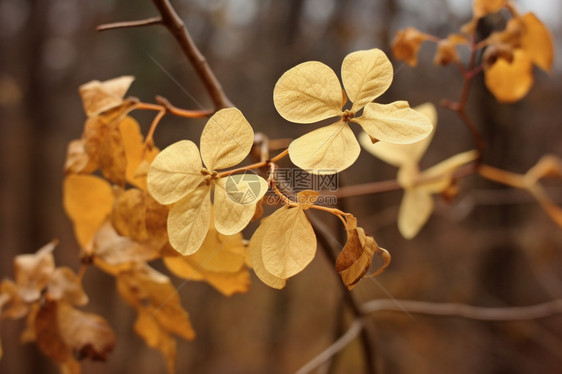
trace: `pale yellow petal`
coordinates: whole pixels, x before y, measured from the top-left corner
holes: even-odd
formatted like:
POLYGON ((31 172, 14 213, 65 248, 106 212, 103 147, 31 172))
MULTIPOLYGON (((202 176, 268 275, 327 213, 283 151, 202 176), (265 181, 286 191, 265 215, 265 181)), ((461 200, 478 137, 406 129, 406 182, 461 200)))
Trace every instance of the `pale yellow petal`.
POLYGON ((412 109, 424 115, 430 119, 433 125, 430 135, 420 141, 409 144, 396 144, 379 141, 373 144, 368 134, 363 131, 359 136, 359 141, 365 150, 382 160, 394 166, 399 167, 409 163, 417 163, 422 157, 434 136, 437 123, 437 113, 434 105, 430 103, 426 103, 412 109))
POLYGON ((262 221, 260 225, 251 238, 249 246, 249 254, 253 269, 260 280, 269 286, 276 289, 280 289, 284 288, 286 284, 286 279, 278 277, 272 274, 266 269, 263 261, 262 248, 264 237, 270 226, 276 222, 268 217, 262 221))
POLYGON ((433 210, 434 203, 431 194, 423 188, 413 188, 405 190, 403 199, 400 207, 398 219, 398 227, 401 234, 407 239, 411 239, 415 237, 429 218, 433 210))
POLYGON ((211 171, 216 170, 224 169, 238 164, 245 159, 251 149, 254 139, 254 133, 251 126, 241 112, 235 108, 227 108, 216 112, 208 121, 202 133, 200 142, 201 152, 201 156, 206 167, 211 171))
POLYGON ((360 151, 360 147, 356 138, 349 126, 343 122, 337 122, 337 123, 317 129, 306 134, 291 142, 289 149, 289 155, 292 162, 300 168, 314 174, 334 174, 347 168, 355 162, 359 155, 360 151))
POLYGON ((423 171, 422 176, 424 179, 429 178, 430 182, 424 182, 422 187, 434 193, 441 192, 450 185, 452 175, 456 169, 477 159, 479 154, 477 150, 472 150, 457 154, 423 171))
POLYGON ((197 147, 193 142, 186 140, 182 140, 171 145, 158 154, 152 163, 149 169, 147 178, 148 190, 155 200, 162 204, 171 204, 181 199, 191 192, 204 180, 201 161, 197 147))
POLYGON ((275 85, 273 96, 275 106, 280 115, 288 121, 300 123, 312 123, 341 114, 342 93, 340 82, 332 69, 321 62, 309 61, 298 65, 284 73, 275 85))
POLYGON ((399 101, 389 104, 370 103, 365 106, 363 115, 359 118, 353 120, 361 125, 367 134, 372 138, 386 142, 400 144, 410 144, 421 140, 427 137, 431 132, 433 128, 431 119, 410 107, 406 101, 399 101))
POLYGON ((232 235, 241 231, 246 227, 254 215, 257 202, 266 194, 268 187, 267 182, 261 177, 249 172, 250 173, 232 175, 218 180, 215 184, 214 201, 214 219, 216 230, 225 235, 232 235))
POLYGON ((511 63, 502 58, 498 59, 495 64, 485 71, 485 82, 487 87, 499 102, 511 103, 519 100, 527 94, 534 83, 533 71, 533 65, 531 60, 527 53, 520 49, 515 49, 513 55, 513 60, 511 63))
POLYGON ((264 234, 262 245, 262 252, 265 269, 272 274, 277 277, 286 279, 295 275, 301 271, 311 262, 315 255, 316 251, 316 237, 314 231, 303 210, 299 208, 291 208, 283 207, 270 216, 271 226, 264 234))
POLYGON ((392 65, 384 52, 379 49, 372 49, 370 50, 358 51, 348 54, 345 58, 342 64, 342 79, 344 87, 348 97, 353 104, 351 111, 354 112, 362 108, 368 103, 381 95, 390 87, 393 77, 393 70, 392 65))
POLYGON ((170 243, 174 249, 183 255, 189 255, 195 253, 201 246, 208 232, 211 216, 210 186, 204 185, 195 189, 194 191, 171 207, 168 217, 168 234, 170 243))

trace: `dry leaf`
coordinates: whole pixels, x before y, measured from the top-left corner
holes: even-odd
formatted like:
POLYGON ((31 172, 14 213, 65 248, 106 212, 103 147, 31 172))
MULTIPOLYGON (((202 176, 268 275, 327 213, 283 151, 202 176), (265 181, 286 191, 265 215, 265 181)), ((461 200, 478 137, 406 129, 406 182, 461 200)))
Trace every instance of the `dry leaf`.
POLYGON ((247 292, 250 285, 250 281, 248 272, 244 266, 247 250, 242 241, 243 239, 240 233, 230 236, 223 235, 217 231, 213 224, 214 220, 211 218, 211 224, 204 241, 201 246, 193 255, 185 256, 169 256, 164 258, 164 262, 170 271, 179 277, 189 280, 193 280, 204 281, 208 283, 220 292, 227 296, 237 293, 247 292))
POLYGON ((47 287, 47 291, 46 295, 48 300, 63 301, 69 304, 77 306, 83 306, 87 304, 89 300, 82 287, 81 279, 76 275, 72 269, 65 267, 60 267, 55 269, 50 278, 47 287))
POLYGON ((210 186, 204 185, 195 189, 194 191, 171 207, 168 217, 168 229, 169 241, 173 248, 183 255, 187 255, 195 253, 200 247, 209 229, 211 215, 210 186))
POLYGON ((82 248, 88 247, 98 229, 110 214, 112 209, 114 199, 111 187, 106 181, 98 177, 90 175, 69 175, 64 179, 63 190, 63 202, 65 211, 73 223, 75 234, 78 242, 82 248))
POLYGON ((44 246, 34 254, 17 255, 14 260, 14 279, 18 289, 18 295, 25 302, 30 303, 38 300, 42 292, 47 285, 55 269, 54 258, 52 253, 57 243, 54 241, 44 246))
POLYGON ((459 58, 456 47, 457 44, 453 41, 449 39, 445 39, 438 42, 437 47, 436 53, 434 59, 434 64, 441 66, 446 66, 452 63, 459 61, 459 58))
POLYGON ((507 0, 474 0, 473 5, 473 13, 475 18, 482 18, 488 14, 496 12, 505 6, 507 0))
POLYGON ((122 103, 125 95, 133 81, 135 77, 129 76, 123 76, 112 79, 102 82, 95 80, 82 85, 79 87, 79 91, 82 98, 84 108, 88 117, 94 117, 101 113, 118 106, 122 103))
POLYGON ((187 313, 181 305, 179 297, 169 278, 146 265, 142 265, 137 268, 119 274, 117 278, 118 290, 122 298, 138 311, 138 318, 135 324, 135 332, 150 346, 160 350, 167 360, 169 373, 175 366, 176 352, 175 343, 171 335, 173 334, 191 341, 195 336, 187 313))
POLYGON ((313 229, 304 212, 301 208, 289 208, 285 206, 279 209, 270 216, 271 225, 264 234, 262 245, 262 250, 263 262, 266 270, 276 277, 286 279, 295 275, 301 271, 311 262, 315 255, 316 251, 316 236, 313 229))
POLYGON ((67 155, 64 168, 65 172, 75 174, 81 173, 86 174, 93 172, 97 167, 97 166, 90 158, 86 152, 82 138, 69 142, 67 149, 67 155))
POLYGON ((356 120, 363 128, 366 133, 372 138, 389 143, 402 144, 410 144, 421 140, 427 137, 431 132, 433 128, 431 120, 421 113, 409 107, 408 103, 404 101, 398 101, 390 104, 384 104, 370 103, 366 105, 362 116, 356 120))
POLYGON ((96 265, 111 274, 115 275, 122 271, 128 270, 138 264, 158 258, 160 253, 160 249, 165 242, 156 240, 156 241, 137 242, 118 234, 109 222, 105 222, 96 233, 93 242, 93 254, 96 265))
POLYGON ((193 142, 185 140, 171 145, 158 154, 150 166, 147 179, 149 192, 160 204, 172 204, 182 199, 196 189, 204 180, 204 176, 201 172, 202 166, 198 148, 193 142))
POLYGON ((278 277, 269 272, 264 265, 262 249, 265 235, 271 226, 275 224, 275 220, 271 220, 269 216, 261 221, 260 225, 251 238, 249 245, 249 255, 254 271, 260 280, 270 287, 277 289, 281 289, 285 287, 286 283, 286 279, 278 277))
POLYGON ((423 42, 428 39, 428 35, 423 33, 412 27, 410 27, 398 31, 393 40, 391 45, 393 56, 399 60, 407 62, 411 66, 416 66, 417 64, 419 51, 423 42))
POLYGON ((274 90, 274 104, 279 114, 288 121, 300 123, 313 123, 328 118, 340 115, 342 106, 341 85, 334 71, 323 63, 315 61, 310 61, 298 65, 283 74, 276 83, 274 90))
POLYGON ((251 126, 241 112, 235 108, 227 108, 217 112, 208 120, 202 133, 200 142, 201 152, 201 157, 207 169, 211 171, 229 168, 238 164, 244 160, 249 153, 252 147, 254 139, 254 133, 251 126))
POLYGON ((228 235, 232 235, 239 232, 248 225, 255 213, 256 206, 268 190, 268 184, 263 178, 255 174, 250 172, 243 174, 237 174, 224 178, 220 178, 214 185, 214 223, 217 230, 223 234, 228 235))
MULTIPOLYGON (((434 130, 428 137, 416 143, 402 145, 379 142, 372 144, 369 135, 363 132, 359 139, 363 147, 375 156, 388 163, 399 168, 397 181, 404 189, 404 196, 400 207, 398 219, 398 227, 402 235, 408 239, 414 238, 429 218, 433 210, 433 199, 432 194, 441 193, 451 185, 453 172, 461 166, 474 160, 478 157, 478 152, 474 150, 458 154, 420 173, 418 164, 433 138, 434 130)), ((429 103, 416 108, 418 113, 422 113, 433 122, 433 129, 437 128, 437 114, 434 106, 429 103)))
POLYGON ((35 318, 34 326, 37 344, 46 355, 68 369, 72 368, 75 372, 79 372, 79 366, 75 359, 89 358, 93 360, 106 360, 109 353, 113 350, 115 343, 115 336, 111 328, 104 319, 97 315, 82 312, 63 302, 56 302, 52 301, 44 304, 39 310, 35 318))
POLYGON ((131 117, 128 116, 120 122, 119 127, 121 134, 126 158, 127 162, 126 167, 126 178, 129 183, 143 190, 147 191, 147 174, 150 165, 160 151, 156 148, 147 149, 144 144, 143 137, 138 122, 131 117))
POLYGON ((333 174, 346 169, 354 163, 360 154, 360 147, 349 125, 342 121, 314 130, 298 138, 290 143, 289 148, 289 155, 292 162, 297 166, 313 174, 333 174))
POLYGON ((546 72, 550 72, 552 67, 554 56, 554 48, 552 36, 544 24, 532 13, 528 13, 520 17, 525 29, 525 31, 521 39, 521 47, 536 65, 546 72))
POLYGON ((126 118, 127 113, 134 109, 138 105, 136 101, 126 100, 119 106, 101 114, 95 117, 88 118, 84 127, 84 132, 82 138, 85 150, 90 160, 90 162, 99 167, 105 177, 114 183, 123 186, 126 180, 126 173, 127 163, 122 134, 118 125, 126 118))
POLYGON ((363 278, 370 268, 375 253, 381 253, 384 260, 383 266, 377 271, 375 275, 381 273, 390 263, 390 254, 385 250, 379 247, 373 238, 365 234, 364 230, 357 226, 357 221, 355 217, 351 216, 346 218, 346 222, 347 240, 346 244, 340 253, 336 261, 336 270, 340 275, 344 284, 350 291, 363 278))

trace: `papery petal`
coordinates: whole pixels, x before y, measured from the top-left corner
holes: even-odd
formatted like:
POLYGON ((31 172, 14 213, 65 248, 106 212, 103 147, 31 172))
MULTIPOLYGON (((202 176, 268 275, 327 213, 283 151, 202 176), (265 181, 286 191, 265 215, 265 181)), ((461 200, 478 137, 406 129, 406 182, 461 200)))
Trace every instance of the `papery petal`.
POLYGON ((405 189, 404 196, 400 207, 398 219, 398 227, 401 234, 407 239, 411 239, 415 237, 429 218, 433 210, 434 204, 431 193, 422 188, 408 188, 410 189, 405 189))
POLYGON ((257 202, 266 194, 268 187, 267 182, 261 177, 249 172, 250 173, 232 175, 218 180, 215 185, 214 200, 214 220, 217 231, 225 235, 232 235, 241 231, 246 227, 254 215, 257 202))
POLYGON ((202 133, 200 142, 201 152, 201 156, 206 167, 211 171, 216 170, 224 169, 238 164, 245 159, 251 149, 254 139, 254 133, 251 126, 241 112, 235 108, 227 108, 216 112, 208 121, 202 133))
POLYGON ((437 113, 434 105, 430 103, 425 103, 413 109, 429 118, 433 125, 433 129, 427 137, 417 142, 409 144, 396 144, 379 141, 373 144, 368 134, 363 131, 359 136, 359 141, 365 150, 382 160, 394 166, 399 167, 409 163, 418 163, 422 157, 434 136, 437 120, 437 113))
POLYGON ((342 94, 340 82, 332 69, 323 63, 315 61, 310 61, 298 65, 284 73, 279 79, 275 86, 273 96, 275 106, 280 115, 288 121, 300 123, 311 123, 332 117, 340 115, 342 110, 342 94))
POLYGON ((342 66, 342 79, 344 87, 348 97, 353 103, 351 111, 354 112, 362 108, 368 103, 381 95, 390 87, 393 77, 393 70, 392 65, 385 53, 378 49, 373 49, 369 50, 359 51, 348 54, 343 61, 342 66))
POLYGON ((199 151, 193 142, 186 140, 182 140, 171 145, 157 155, 150 166, 147 177, 148 190, 155 200, 162 204, 171 204, 181 199, 194 190, 204 179, 199 151))
POLYGON ((407 144, 419 141, 426 137, 431 133, 433 126, 430 119, 424 115, 410 108, 406 101, 398 101, 390 104, 386 104, 370 103, 366 105, 362 116, 353 120, 355 122, 361 125, 367 134, 371 137, 381 141, 399 144, 407 144))
POLYGON ((360 152, 360 147, 355 136, 349 126, 344 122, 340 122, 317 129, 302 136, 292 142, 289 147, 289 155, 292 162, 302 169, 314 174, 334 174, 347 168, 353 164, 358 157, 360 152))
POLYGON ((204 185, 197 188, 191 193, 171 207, 168 217, 168 234, 170 243, 174 249, 183 255, 189 255, 195 253, 201 246, 207 234, 210 224, 211 207, 210 194, 210 186, 204 185))

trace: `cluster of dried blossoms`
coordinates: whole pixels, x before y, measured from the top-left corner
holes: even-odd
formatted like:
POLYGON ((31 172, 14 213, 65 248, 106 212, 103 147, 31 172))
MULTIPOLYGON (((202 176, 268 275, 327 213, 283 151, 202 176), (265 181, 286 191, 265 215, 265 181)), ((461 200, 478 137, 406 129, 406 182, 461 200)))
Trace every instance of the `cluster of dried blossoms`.
MULTIPOLYGON (((316 174, 337 173, 355 164, 362 146, 373 155, 399 168, 397 182, 405 190, 397 226, 405 238, 413 238, 433 213, 433 194, 454 195, 457 169, 480 158, 479 150, 464 151, 421 172, 418 165, 436 130, 437 114, 431 103, 412 109, 405 100, 383 105, 372 102, 388 89, 394 76, 391 63, 382 51, 375 49, 350 53, 342 62, 341 81, 330 68, 319 62, 306 62, 287 71, 276 84, 273 95, 278 113, 288 121, 307 124, 335 117, 334 123, 310 132, 293 141, 285 152, 250 165, 240 166, 254 147, 254 131, 241 112, 236 108, 220 109, 207 120, 198 145, 188 139, 179 141, 159 152, 151 138, 160 118, 168 113, 200 118, 208 113, 183 111, 168 105, 147 104, 125 96, 134 78, 126 76, 103 82, 93 81, 79 87, 87 117, 82 138, 70 142, 65 166, 64 207, 73 224, 84 265, 92 264, 115 278, 120 296, 138 312, 134 330, 150 346, 164 353, 170 374, 175 371, 176 345, 175 336, 193 340, 195 333, 169 277, 152 268, 148 262, 161 258, 170 272, 184 279, 204 281, 226 296, 247 291, 250 285, 250 268, 268 286, 281 290, 289 279, 305 269, 315 256, 318 239, 305 211, 315 209, 336 215, 347 231, 347 242, 336 260, 335 269, 350 290, 368 273, 376 254, 384 261, 371 275, 380 274, 390 263, 390 254, 360 227, 352 214, 317 204, 321 191, 294 191, 278 188, 277 162, 287 155, 296 166, 316 174), (146 109, 159 111, 148 133, 144 137, 137 122, 128 113, 146 109), (262 217, 265 194, 276 194, 282 206, 266 217, 262 217), (249 240, 244 240, 242 231, 252 220, 261 222, 249 240), (350 127, 352 122, 362 127, 358 142, 350 127)), ((15 282, 3 280, 0 290, 1 318, 28 318, 22 340, 33 341, 67 373, 80 373, 78 358, 104 359, 115 343, 113 333, 103 318, 76 310, 89 301, 81 286, 82 270, 78 276, 68 268, 55 268, 51 243, 34 254, 15 258, 15 282)), ((510 1, 474 1, 475 19, 463 29, 464 34, 453 34, 442 40, 410 28, 399 32, 392 46, 396 57, 415 65, 418 51, 425 40, 439 42, 435 62, 441 65, 456 63, 469 81, 479 70, 472 60, 467 70, 460 62, 456 46, 468 45, 473 53, 486 47, 482 64, 488 86, 500 102, 518 100, 530 89, 533 63, 548 71, 552 62, 552 43, 547 30, 533 14, 519 15, 510 1), (505 29, 477 42, 474 36, 478 19, 506 7, 513 16, 505 29)), ((546 157, 525 175, 513 174, 480 164, 480 175, 530 191, 551 217, 562 227, 562 212, 549 198, 538 181, 545 176, 562 176, 562 168, 557 158, 546 157)))
POLYGON ((484 71, 486 85, 499 102, 514 102, 520 100, 528 93, 534 82, 533 70, 534 64, 546 72, 550 72, 554 57, 552 36, 544 24, 532 13, 520 14, 512 0, 475 0, 473 4, 473 19, 461 28, 461 33, 450 35, 443 39, 419 31, 411 27, 398 32, 392 44, 393 55, 397 58, 405 61, 412 66, 417 65, 417 56, 423 42, 428 41, 438 43, 434 63, 443 66, 451 64, 462 64, 457 49, 460 45, 475 50, 483 50, 482 62, 478 70, 465 72, 469 74, 476 74, 480 69, 484 71), (511 17, 502 30, 495 31, 477 41, 476 34, 479 21, 488 15, 500 11, 508 12, 511 17))

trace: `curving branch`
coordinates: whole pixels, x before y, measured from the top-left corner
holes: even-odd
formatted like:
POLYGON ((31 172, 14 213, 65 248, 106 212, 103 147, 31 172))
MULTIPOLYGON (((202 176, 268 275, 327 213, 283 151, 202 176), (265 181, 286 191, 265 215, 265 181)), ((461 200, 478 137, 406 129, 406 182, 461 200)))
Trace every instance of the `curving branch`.
POLYGON ((234 106, 224 92, 221 85, 207 62, 206 58, 199 50, 192 39, 185 25, 171 4, 169 0, 152 0, 161 16, 149 18, 143 20, 119 22, 101 25, 97 27, 98 31, 148 26, 157 24, 165 26, 169 32, 173 35, 176 40, 209 94, 214 104, 214 111, 225 108, 234 106))
POLYGON ((203 83, 213 102, 216 110, 233 106, 232 102, 228 99, 214 73, 208 64, 205 57, 199 50, 193 41, 185 25, 177 13, 168 0, 152 0, 161 15, 161 24, 165 26, 178 42, 182 50, 203 83))
POLYGON ((362 320, 355 320, 344 335, 343 335, 327 348, 311 360, 306 364, 296 371, 296 374, 306 374, 311 372, 337 354, 353 341, 362 330, 363 328, 363 324, 362 320))
POLYGON ((517 307, 481 307, 457 303, 438 303, 407 300, 400 300, 379 299, 366 302, 362 307, 363 313, 370 314, 381 311, 385 311, 404 312, 404 309, 413 314, 422 314, 434 316, 439 316, 458 317, 476 320, 487 321, 508 321, 540 319, 562 314, 562 299, 558 299, 543 303, 529 306, 517 307))

